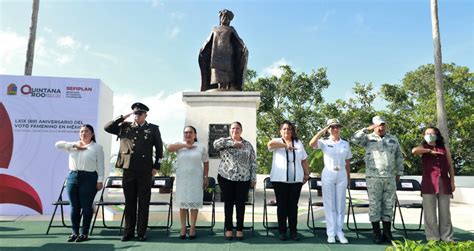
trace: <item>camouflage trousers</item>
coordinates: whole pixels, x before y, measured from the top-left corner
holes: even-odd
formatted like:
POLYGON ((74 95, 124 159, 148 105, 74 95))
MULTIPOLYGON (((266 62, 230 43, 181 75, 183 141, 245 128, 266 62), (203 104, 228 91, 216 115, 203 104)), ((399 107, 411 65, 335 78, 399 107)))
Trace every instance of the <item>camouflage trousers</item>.
POLYGON ((395 177, 366 177, 369 202, 369 218, 370 222, 391 221, 393 216, 393 210, 395 202, 396 185, 396 181, 395 177))

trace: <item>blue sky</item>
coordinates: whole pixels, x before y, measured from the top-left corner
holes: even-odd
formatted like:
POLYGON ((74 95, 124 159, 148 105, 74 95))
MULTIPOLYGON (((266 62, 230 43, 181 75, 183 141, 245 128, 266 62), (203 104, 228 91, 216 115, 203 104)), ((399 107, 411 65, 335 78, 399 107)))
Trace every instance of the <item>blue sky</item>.
MULTIPOLYGON (((232 23, 249 49, 248 67, 257 71, 260 76, 278 74, 278 65, 289 64, 296 72, 307 72, 320 67, 326 67, 331 85, 324 93, 327 101, 349 98, 354 82, 367 83, 372 82, 376 88, 385 83, 399 83, 405 74, 421 65, 433 62, 433 49, 429 0, 373 1, 310 0, 304 1, 295 0, 263 1, 250 0, 240 1, 126 1, 81 1, 41 0, 40 7, 33 75, 69 77, 100 78, 115 92, 115 115, 127 112, 130 104, 136 100, 151 103, 150 121, 161 125, 166 142, 179 140, 184 119, 184 107, 181 103, 181 91, 198 91, 200 87, 200 75, 197 60, 198 51, 208 36, 213 26, 218 25, 217 11, 224 8, 232 10, 236 16, 232 23)), ((443 55, 443 62, 453 62, 474 69, 474 0, 440 0, 438 4, 443 55)), ((0 74, 23 75, 24 65, 31 13, 31 1, 0 0, 0 74)))

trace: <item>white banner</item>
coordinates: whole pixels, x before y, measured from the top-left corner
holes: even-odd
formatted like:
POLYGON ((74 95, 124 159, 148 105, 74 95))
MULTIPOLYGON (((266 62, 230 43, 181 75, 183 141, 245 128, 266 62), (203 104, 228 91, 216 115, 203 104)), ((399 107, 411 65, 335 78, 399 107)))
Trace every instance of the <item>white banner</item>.
MULTIPOLYGON (((99 125, 99 100, 102 84, 99 79, 89 79, 0 75, 0 215, 51 214, 54 208, 51 203, 57 199, 64 180, 68 173, 68 153, 55 149, 55 142, 60 140, 71 141, 79 141, 79 129, 81 124, 91 124, 96 132, 103 131, 103 125, 99 125)), ((111 142, 107 139, 99 144, 111 142)), ((100 104, 112 107, 111 101, 110 104, 100 104)), ((104 100, 112 100, 109 96, 104 100)))

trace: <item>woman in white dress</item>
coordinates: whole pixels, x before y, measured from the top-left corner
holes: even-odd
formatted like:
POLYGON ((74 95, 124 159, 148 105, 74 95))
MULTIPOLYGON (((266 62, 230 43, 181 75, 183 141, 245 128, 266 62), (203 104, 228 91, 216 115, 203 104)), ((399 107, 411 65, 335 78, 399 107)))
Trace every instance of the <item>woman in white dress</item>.
POLYGON ((203 190, 208 186, 208 171, 209 167, 208 152, 205 146, 197 141, 197 134, 196 129, 192 126, 187 126, 184 128, 183 135, 184 141, 173 144, 168 144, 167 149, 171 152, 177 152, 176 187, 176 201, 180 209, 180 218, 181 224, 180 239, 185 239, 187 230, 186 227, 186 217, 190 209, 191 213, 191 225, 189 231, 189 239, 195 239, 196 235, 195 228, 199 208, 202 208, 203 200, 203 190))

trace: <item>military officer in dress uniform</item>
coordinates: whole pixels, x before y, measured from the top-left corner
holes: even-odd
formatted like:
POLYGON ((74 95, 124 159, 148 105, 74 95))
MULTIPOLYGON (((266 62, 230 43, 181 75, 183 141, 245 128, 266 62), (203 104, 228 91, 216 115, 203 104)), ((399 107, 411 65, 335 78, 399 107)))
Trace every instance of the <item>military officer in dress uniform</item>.
POLYGON ((365 149, 366 179, 369 198, 369 218, 372 224, 374 237, 374 242, 378 244, 385 241, 390 243, 393 238, 391 232, 391 225, 396 187, 396 183, 404 171, 402 154, 398 140, 395 136, 386 133, 386 123, 384 118, 380 116, 375 116, 372 120, 372 125, 356 132, 351 139, 352 142, 359 145, 365 149), (380 220, 383 224, 383 234, 380 233, 380 220), (369 133, 372 129, 374 133, 369 133))
POLYGON ((149 109, 146 105, 137 102, 132 105, 133 112, 126 115, 122 115, 114 120, 106 124, 104 128, 106 132, 117 135, 120 140, 120 148, 116 164, 116 168, 123 168, 123 188, 125 199, 125 229, 121 241, 129 241, 135 237, 135 225, 137 230, 138 241, 145 241, 148 222, 150 197, 153 177, 159 169, 161 160, 163 156, 163 149, 161 135, 158 126, 147 122, 146 119, 149 109), (133 114, 134 118, 133 122, 124 121, 133 114), (155 147, 155 160, 153 163, 153 147, 155 147), (138 215, 137 212, 137 201, 138 203, 138 215))

